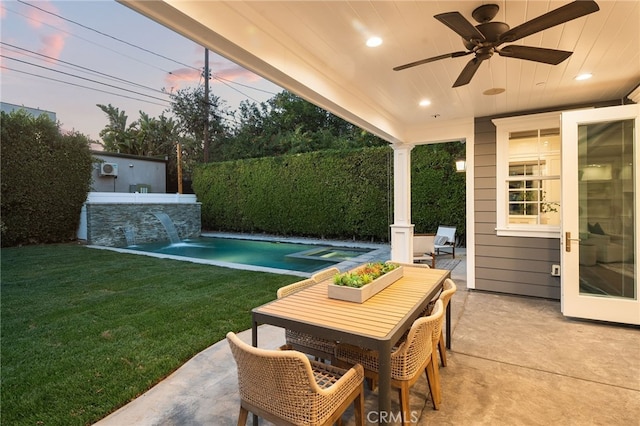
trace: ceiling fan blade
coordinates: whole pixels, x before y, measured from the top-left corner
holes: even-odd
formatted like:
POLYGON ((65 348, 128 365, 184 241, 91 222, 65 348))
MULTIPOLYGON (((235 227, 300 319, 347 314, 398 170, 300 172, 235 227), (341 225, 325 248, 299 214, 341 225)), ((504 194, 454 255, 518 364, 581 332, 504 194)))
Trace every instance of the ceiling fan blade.
POLYGON ((435 15, 434 17, 451 29, 467 41, 476 40, 483 41, 485 38, 480 31, 458 12, 449 12, 435 15))
POLYGON ((460 74, 452 87, 454 88, 468 84, 471 80, 475 74, 481 64, 483 60, 476 58, 472 58, 467 64, 460 74))
POLYGON ((444 59, 465 56, 474 52, 458 51, 460 52, 454 52, 433 57, 409 63, 404 65, 398 66, 393 68, 394 71, 398 71, 402 70, 416 66, 444 59))
POLYGON ((498 51, 497 51, 500 56, 515 58, 549 64, 553 65, 557 65, 567 59, 573 52, 551 49, 513 45, 509 45, 498 51))
POLYGON ((500 43, 511 42, 518 40, 527 36, 595 12, 599 10, 599 7, 595 1, 589 0, 577 0, 564 6, 553 10, 513 28, 502 34, 499 39, 500 43))

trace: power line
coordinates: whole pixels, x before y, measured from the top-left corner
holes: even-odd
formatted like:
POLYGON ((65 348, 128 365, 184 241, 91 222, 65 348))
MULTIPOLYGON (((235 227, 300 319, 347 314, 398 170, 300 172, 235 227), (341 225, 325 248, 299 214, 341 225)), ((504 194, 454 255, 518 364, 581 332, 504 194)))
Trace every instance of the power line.
POLYGON ((238 89, 230 86, 229 84, 223 81, 221 81, 221 83, 233 90, 234 90, 244 96, 254 101, 255 102, 259 103, 257 100, 244 93, 238 89))
POLYGON ((121 52, 92 41, 88 39, 60 28, 38 20, 15 11, 5 6, 5 9, 11 12, 21 16, 29 20, 33 21, 51 28, 82 40, 86 42, 100 47, 104 49, 132 60, 156 69, 169 74, 172 74, 172 72, 159 67, 131 56, 125 54, 121 52))
MULTIPOLYGON (((33 8, 96 33, 103 36, 180 65, 193 70, 202 71, 194 67, 113 36, 57 14, 53 13, 34 5, 21 0, 17 1, 22 4, 33 8)), ((81 71, 92 73, 127 84, 172 96, 168 92, 152 88, 89 68, 54 58, 0 41, 3 45, 8 46, 64 64, 74 67, 81 71)), ((119 51, 110 48, 55 26, 28 16, 5 7, 9 11, 30 20, 55 29, 61 32, 80 39, 97 46, 172 75, 173 73, 136 58, 126 55, 119 51)), ((0 55, 9 59, 33 66, 110 87, 127 92, 166 102, 170 101, 130 90, 77 75, 68 73, 14 58, 0 55)), ((1 67, 6 69, 37 77, 78 87, 157 105, 168 106, 158 103, 77 84, 7 67, 1 67)), ((257 100, 226 82, 272 95, 275 93, 226 79, 213 73, 213 78, 245 97, 257 103, 257 100)), ((240 124, 234 117, 230 118, 219 116, 221 120, 240 124)), ((198 87, 202 84, 202 73, 200 73, 201 78, 198 87)))
POLYGON ((95 88, 61 80, 32 73, 25 71, 12 68, 1 65, 0 64, 0 68, 29 75, 48 80, 66 84, 73 86, 91 90, 112 95, 134 100, 147 103, 165 107, 168 105, 150 101, 148 100, 136 98, 124 95, 95 88))
POLYGON ((24 51, 30 53, 34 55, 40 56, 50 60, 65 64, 96 74, 128 84, 136 86, 156 92, 165 94, 162 90, 156 89, 118 77, 114 76, 95 70, 65 61, 46 55, 23 48, 7 43, 0 41, 0 44, 24 51))
MULTIPOLYGON (((61 83, 70 85, 76 87, 92 90, 99 92, 130 99, 139 101, 151 104, 165 107, 170 106, 169 101, 164 101, 168 104, 163 104, 120 94, 82 85, 37 74, 28 72, 26 71, 0 65, 0 68, 40 78, 47 80, 61 83)), ((211 114, 219 119, 239 125, 240 123, 233 118, 227 117, 216 113, 211 114)), ((12 57, 7 59, 13 59, 12 57)))
POLYGON ((254 87, 237 82, 236 82, 232 80, 226 79, 222 77, 213 75, 216 80, 223 80, 233 84, 235 84, 251 89, 275 96, 278 94, 267 90, 266 90, 254 87))
POLYGON ((151 54, 176 63, 185 67, 190 68, 194 70, 199 71, 199 69, 189 65, 180 62, 149 50, 133 44, 126 41, 100 31, 59 15, 41 8, 32 4, 26 2, 22 0, 17 0, 18 2, 23 4, 37 9, 43 12, 59 18, 79 26, 86 29, 97 33, 101 35, 112 39, 141 50, 151 54))
MULTIPOLYGON (((107 94, 156 105, 166 107, 170 106, 169 101, 164 101, 168 104, 163 104, 143 99, 137 98, 92 87, 53 78, 13 68, 0 65, 0 68, 40 78, 81 88, 95 91, 107 94)), ((242 124, 234 118, 230 118, 219 114, 212 114, 221 120, 233 123, 237 125, 242 124)))
POLYGON ((106 83, 80 76, 53 69, 54 68, 46 67, 41 65, 35 64, 15 58, 0 54, 0 57, 33 66, 49 70, 50 71, 66 75, 106 86, 143 96, 162 101, 166 101, 166 100, 154 96, 148 95, 138 92, 133 91, 120 87, 106 83))
MULTIPOLYGON (((69 19, 26 2, 22 0, 17 0, 18 2, 64 20, 101 35, 156 56, 170 61, 196 71, 201 71, 200 69, 189 65, 142 47, 126 41, 111 35, 85 25, 73 20, 69 19)), ((250 96, 239 90, 228 85, 224 82, 227 82, 265 93, 272 95, 277 95, 275 93, 223 78, 214 73, 212 77, 244 96, 256 102, 259 102, 250 96)), ((128 58, 130 57, 119 52, 109 49, 128 58)), ((91 43, 93 42, 76 35, 78 37, 91 43)), ((163 71, 172 74, 171 71, 160 69, 163 71)))

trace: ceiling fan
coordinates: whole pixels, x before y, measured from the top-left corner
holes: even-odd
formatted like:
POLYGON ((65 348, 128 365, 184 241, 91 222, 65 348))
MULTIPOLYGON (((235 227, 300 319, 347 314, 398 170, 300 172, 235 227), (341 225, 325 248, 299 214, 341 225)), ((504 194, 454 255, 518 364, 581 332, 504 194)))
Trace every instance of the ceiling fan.
POLYGON ((551 49, 514 45, 506 46, 498 51, 498 47, 505 43, 510 43, 544 30, 595 12, 600 9, 594 0, 577 0, 564 6, 553 10, 513 28, 502 22, 491 22, 498 12, 499 6, 495 4, 489 4, 481 5, 472 12, 472 17, 480 24, 475 26, 471 23, 457 11, 435 15, 434 17, 462 37, 464 45, 467 51, 459 51, 441 55, 413 62, 393 68, 394 72, 447 58, 454 58, 474 54, 474 58, 469 61, 457 79, 452 87, 459 87, 469 83, 483 61, 489 59, 495 53, 501 56, 515 58, 556 65, 568 58, 573 52, 551 49))

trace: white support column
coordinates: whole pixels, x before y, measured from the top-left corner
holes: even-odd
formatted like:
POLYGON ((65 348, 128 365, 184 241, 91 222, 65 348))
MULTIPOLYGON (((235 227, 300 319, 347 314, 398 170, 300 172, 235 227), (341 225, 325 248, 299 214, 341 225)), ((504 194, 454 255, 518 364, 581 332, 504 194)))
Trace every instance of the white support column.
POLYGON ((413 263, 413 234, 414 226, 411 222, 411 157, 410 153, 413 147, 410 145, 393 145, 394 153, 394 223, 390 226, 391 230, 391 260, 406 263, 413 263))

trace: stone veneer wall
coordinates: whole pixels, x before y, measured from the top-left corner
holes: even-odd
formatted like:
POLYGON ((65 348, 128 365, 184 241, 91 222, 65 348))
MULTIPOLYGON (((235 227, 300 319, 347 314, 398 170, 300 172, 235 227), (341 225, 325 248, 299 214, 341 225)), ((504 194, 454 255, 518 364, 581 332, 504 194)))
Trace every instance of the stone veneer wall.
POLYGON ((174 204, 152 203, 131 203, 127 204, 109 203, 86 203, 87 231, 87 244, 114 247, 125 247, 129 245, 127 235, 138 244, 165 241, 169 241, 169 237, 165 228, 155 214, 162 212, 169 216, 173 223, 180 239, 199 237, 201 233, 201 203, 180 203, 174 204))

